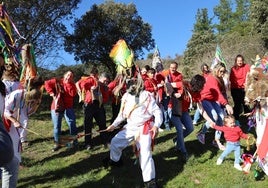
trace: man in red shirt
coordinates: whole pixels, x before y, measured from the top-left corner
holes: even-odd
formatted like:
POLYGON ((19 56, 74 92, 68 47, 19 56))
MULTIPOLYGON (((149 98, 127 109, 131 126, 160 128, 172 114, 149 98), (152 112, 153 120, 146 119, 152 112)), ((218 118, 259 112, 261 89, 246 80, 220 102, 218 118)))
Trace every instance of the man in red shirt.
MULTIPOLYGON (((71 71, 67 71, 64 75, 62 79, 57 79, 55 78, 45 81, 45 88, 48 94, 53 98, 51 106, 51 115, 54 128, 53 130, 54 134, 54 139, 55 145, 52 151, 56 151, 60 149, 59 137, 61 134, 61 130, 62 120, 63 116, 64 116, 69 127, 70 131, 70 135, 77 136, 76 118, 73 106, 74 98, 77 94, 77 92, 74 81, 73 80, 73 74, 71 71)), ((73 144, 77 144, 77 140, 75 140, 73 144)))
MULTIPOLYGON (((83 103, 84 113, 84 122, 85 144, 85 148, 88 150, 92 149, 93 145, 92 140, 92 136, 90 133, 92 132, 93 124, 93 118, 94 118, 98 126, 100 131, 106 129, 106 115, 103 103, 107 102, 108 98, 110 98, 106 95, 110 92, 108 92, 108 87, 104 88, 104 83, 108 80, 107 76, 104 76, 107 74, 102 74, 101 78, 101 82, 97 81, 99 80, 98 75, 98 69, 94 67, 91 71, 89 77, 84 77, 79 80, 76 84, 77 89, 80 94, 82 97, 84 104, 83 103)), ((100 133, 102 144, 106 145, 107 141, 107 133, 103 132, 100 133)))

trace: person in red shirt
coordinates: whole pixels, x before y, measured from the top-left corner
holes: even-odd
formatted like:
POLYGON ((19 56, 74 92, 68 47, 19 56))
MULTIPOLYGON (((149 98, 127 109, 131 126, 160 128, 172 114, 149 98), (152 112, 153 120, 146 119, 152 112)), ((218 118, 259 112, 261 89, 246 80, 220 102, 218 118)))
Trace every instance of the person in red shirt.
POLYGON ((184 138, 185 138, 194 130, 192 121, 191 117, 189 113, 189 107, 190 109, 192 103, 195 102, 197 105, 197 110, 200 111, 205 120, 210 124, 214 122, 211 119, 204 110, 201 103, 201 96, 200 92, 203 88, 205 83, 205 78, 201 75, 197 74, 192 78, 190 82, 186 81, 183 82, 183 92, 181 98, 181 110, 182 112, 180 118, 176 120, 184 125, 184 129, 182 130, 181 131, 183 135, 179 137, 177 135, 177 137, 173 139, 174 143, 175 144, 177 149, 181 151, 181 146, 185 147, 184 144, 184 138), (177 144, 179 139, 180 143, 181 144, 177 144))
MULTIPOLYGON (((226 66, 222 63, 218 63, 213 69, 211 74, 207 75, 205 85, 201 93, 202 98, 201 99, 203 108, 204 108, 207 113, 217 124, 218 125, 222 125, 223 123, 223 118, 225 114, 224 107, 225 109, 227 114, 233 114, 233 110, 232 108, 228 103, 228 101, 224 91, 225 91, 225 87, 223 81, 223 76, 226 71, 226 66)), ((205 144, 205 134, 209 126, 206 122, 206 124, 197 136, 198 140, 203 144, 205 144)), ((215 139, 212 144, 214 144, 222 150, 224 150, 224 146, 220 143, 221 132, 216 130, 215 135, 215 139)))
MULTIPOLYGON (((209 67, 206 63, 203 63, 201 66, 201 71, 203 76, 205 77, 211 73, 211 71, 209 67)), ((200 118, 200 113, 197 108, 194 115, 193 124, 194 125, 196 125, 198 121, 200 118)))
POLYGON ((148 77, 147 73, 150 68, 150 66, 148 65, 144 65, 146 66, 142 67, 140 73, 141 71, 141 76, 143 81, 145 81, 148 77))
POLYGON ((236 125, 235 124, 235 119, 233 115, 228 115, 224 117, 224 126, 212 125, 210 126, 213 128, 220 131, 224 132, 224 136, 227 142, 226 144, 226 148, 224 151, 217 160, 217 165, 221 165, 225 157, 233 151, 234 151, 235 157, 234 166, 237 170, 242 171, 242 168, 239 163, 240 161, 240 138, 249 139, 249 137, 247 134, 243 133, 240 127, 236 125))
MULTIPOLYGON (((155 78, 154 79, 155 75, 156 72, 154 68, 150 68, 147 72, 147 77, 144 82, 144 86, 145 90, 151 92, 155 99, 157 99, 157 93, 158 89, 157 86, 157 82, 155 78)), ((157 102, 158 104, 158 101, 157 102)))
POLYGON ((229 80, 230 80, 231 94, 234 104, 234 116, 237 121, 239 121, 239 116, 241 112, 247 113, 250 112, 249 106, 245 105, 244 97, 245 99, 245 87, 246 77, 247 75, 250 70, 250 66, 244 62, 244 57, 240 54, 236 56, 234 66, 231 68, 229 80))
POLYGON ((178 63, 174 61, 175 62, 170 63, 169 70, 165 70, 161 72, 165 79, 164 88, 165 92, 162 100, 164 119, 164 123, 166 130, 170 130, 170 125, 169 125, 171 120, 172 114, 178 116, 180 115, 181 111, 181 107, 179 99, 183 91, 182 85, 183 77, 181 73, 177 71, 178 67, 178 63), (175 104, 178 108, 174 107, 175 104))
MULTIPOLYGON (((47 92, 53 99, 51 105, 51 115, 54 128, 53 129, 54 139, 55 145, 52 150, 52 151, 56 151, 60 149, 60 142, 59 138, 61 134, 61 128, 63 115, 69 127, 70 133, 70 135, 77 136, 76 118, 73 106, 74 102, 74 98, 77 94, 77 92, 73 78, 73 73, 72 71, 68 71, 64 74, 63 78, 59 79, 55 78, 48 80, 45 81, 45 88, 47 92)), ((78 144, 77 140, 74 140, 73 144, 76 145, 78 144)))
POLYGON ((111 81, 108 85, 109 91, 111 98, 112 116, 111 120, 109 121, 112 123, 114 121, 118 114, 120 110, 121 103, 121 99, 123 95, 126 91, 126 81, 125 83, 126 78, 122 74, 118 74, 113 81, 111 81))
MULTIPOLYGON (((93 67, 90 73, 90 76, 86 77, 82 77, 76 84, 77 89, 81 96, 81 98, 84 104, 83 103, 84 115, 84 122, 85 144, 85 149, 89 150, 93 148, 92 137, 91 132, 92 134, 93 122, 93 117, 99 127, 100 132, 101 131, 106 129, 106 119, 105 110, 103 104, 103 102, 107 102, 108 101, 104 101, 110 98, 105 95, 109 93, 108 90, 108 86, 105 90, 102 86, 104 85, 99 83, 98 73, 98 69, 95 67, 93 67), (107 92, 104 91, 106 90, 107 92)), ((107 141, 107 133, 105 132, 101 132, 100 135, 102 144, 106 147, 107 141)), ((102 74, 103 78, 100 77, 103 83, 109 79, 104 75, 106 74, 102 74)))

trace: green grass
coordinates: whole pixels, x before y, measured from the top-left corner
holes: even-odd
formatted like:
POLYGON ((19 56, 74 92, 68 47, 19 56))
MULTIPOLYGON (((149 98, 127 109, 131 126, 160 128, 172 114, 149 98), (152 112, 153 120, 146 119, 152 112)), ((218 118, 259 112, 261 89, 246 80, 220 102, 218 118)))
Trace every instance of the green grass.
MULTIPOLYGON (((72 149, 65 147, 56 152, 51 152, 53 145, 53 130, 49 111, 44 111, 31 117, 28 128, 40 134, 40 136, 29 132, 28 137, 31 142, 31 146, 23 151, 22 155, 24 168, 20 170, 19 174, 18 187, 41 187, 45 188, 50 187, 64 188, 69 187, 116 188, 136 188, 143 187, 141 172, 139 166, 134 164, 135 158, 131 145, 123 151, 124 166, 119 168, 104 168, 102 164, 102 160, 109 155, 109 150, 99 146, 94 147, 93 151, 86 151, 81 147, 77 149, 72 149)), ((160 133, 156 140, 156 144, 153 153, 153 157, 155 161, 158 183, 160 187, 171 188, 190 187, 227 188, 268 187, 268 183, 266 180, 258 181, 254 179, 253 171, 258 163, 254 163, 249 174, 238 171, 233 167, 234 158, 233 154, 228 156, 221 166, 216 166, 216 161, 221 152, 210 144, 214 135, 212 130, 208 133, 206 145, 202 145, 197 141, 195 136, 201 125, 201 122, 199 126, 195 127, 195 131, 185 140, 190 157, 187 163, 183 165, 181 155, 175 150, 172 140, 175 136, 175 128, 173 127, 171 131, 165 131, 160 133)), ((83 118, 81 112, 77 112, 77 125, 81 133, 83 130, 82 126, 83 118)), ((66 124, 63 120, 63 132, 67 133, 68 129, 66 124)), ((99 135, 95 134, 94 141, 99 142, 99 135)), ((82 137, 78 142, 82 146, 84 141, 82 137)), ((245 140, 242 143, 242 149, 245 149, 245 140)))

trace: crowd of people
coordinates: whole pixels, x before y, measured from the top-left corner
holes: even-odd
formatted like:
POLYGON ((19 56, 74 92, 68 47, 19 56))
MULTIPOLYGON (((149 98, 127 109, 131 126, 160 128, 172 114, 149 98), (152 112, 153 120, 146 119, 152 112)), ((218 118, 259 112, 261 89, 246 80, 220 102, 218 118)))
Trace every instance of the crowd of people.
MULTIPOLYGON (((113 79, 106 73, 100 73, 96 67, 92 68, 88 75, 82 77, 75 83, 74 74, 70 69, 60 78, 54 78, 44 81, 38 77, 33 81, 30 90, 19 84, 18 79, 7 75, 7 71, 3 71, 3 77, 1 87, 2 95, 1 100, 6 104, 2 108, 1 113, 4 117, 4 121, 10 123, 6 127, 13 144, 13 150, 10 154, 14 160, 1 164, 3 185, 9 183, 5 174, 14 173, 13 179, 10 183, 16 183, 19 166, 21 159, 20 155, 22 143, 29 143, 27 139, 27 130, 28 118, 36 109, 40 102, 40 87, 44 84, 45 91, 52 97, 51 110, 51 117, 53 128, 54 145, 51 151, 55 152, 61 149, 61 124, 64 117, 69 127, 69 133, 73 136, 72 147, 78 147, 78 132, 74 107, 74 98, 78 95, 84 114, 83 130, 84 142, 83 147, 89 151, 95 146, 99 144, 110 149, 110 156, 103 160, 104 166, 122 166, 122 152, 130 143, 134 142, 142 173, 143 181, 147 187, 157 187, 155 168, 152 152, 154 141, 159 131, 170 131, 173 126, 176 130, 176 136, 174 140, 176 149, 183 158, 183 162, 187 162, 190 155, 185 145, 184 139, 194 131, 194 126, 197 122, 197 117, 202 115, 205 121, 196 137, 202 144, 206 144, 205 134, 210 127, 215 129, 214 145, 224 151, 217 161, 218 166, 222 163, 224 157, 234 150, 236 155, 234 166, 237 170, 242 170, 237 158, 240 154, 239 137, 248 138, 240 129, 239 116, 243 108, 244 112, 250 112, 242 99, 245 94, 244 86, 249 66, 245 63, 242 55, 238 55, 235 59, 235 63, 229 73, 230 78, 226 79, 227 69, 225 63, 219 63, 211 69, 206 63, 201 66, 201 73, 192 77, 190 81, 184 80, 182 73, 178 71, 179 66, 177 62, 170 63, 169 67, 166 71, 161 64, 154 68, 147 65, 141 68, 136 68, 132 75, 123 75, 119 74, 113 79), (92 138, 92 133, 94 126, 93 120, 98 124, 101 143, 96 143, 92 138), (110 125, 106 126, 106 118, 105 104, 111 105, 112 113, 110 125), (194 102, 197 107, 193 121, 189 111, 192 107, 194 102), (228 93, 230 89, 235 109, 231 105, 228 93), (226 147, 221 143, 222 137, 224 131, 224 137, 227 142, 226 147), (234 138, 230 130, 235 130, 238 135, 234 138), (6 172, 8 165, 12 165, 14 169, 8 168, 11 172, 6 172)), ((1 132, 4 127, 0 127, 1 132)))

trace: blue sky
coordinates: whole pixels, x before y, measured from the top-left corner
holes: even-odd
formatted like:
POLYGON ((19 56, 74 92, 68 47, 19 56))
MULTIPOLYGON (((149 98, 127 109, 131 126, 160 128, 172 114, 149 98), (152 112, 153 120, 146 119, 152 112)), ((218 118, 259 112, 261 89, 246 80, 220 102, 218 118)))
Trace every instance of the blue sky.
MULTIPOLYGON (((188 41, 191 37, 196 14, 198 9, 207 8, 209 12, 209 17, 213 17, 213 8, 218 5, 220 0, 115 0, 115 2, 130 3, 135 3, 138 13, 143 19, 143 21, 149 23, 152 27, 152 33, 159 50, 162 58, 169 57, 174 58, 176 54, 182 55, 185 50, 188 41)), ((106 2, 102 0, 83 0, 79 5, 79 9, 75 13, 77 18, 78 18, 91 8, 92 4, 100 4, 106 2)), ((68 62, 72 61, 73 57, 65 53, 63 53, 64 58, 68 58, 68 62)), ((151 52, 145 51, 145 57, 151 52)))

